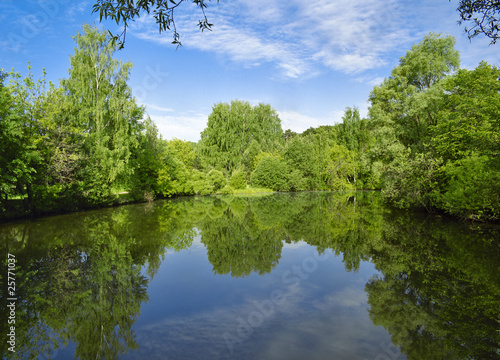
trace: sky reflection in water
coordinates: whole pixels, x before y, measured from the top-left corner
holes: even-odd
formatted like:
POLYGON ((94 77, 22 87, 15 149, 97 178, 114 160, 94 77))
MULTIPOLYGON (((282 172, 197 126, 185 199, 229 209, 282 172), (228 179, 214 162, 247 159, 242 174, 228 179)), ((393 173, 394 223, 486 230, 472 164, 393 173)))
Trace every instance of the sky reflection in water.
MULTIPOLYGON (((262 196, 185 198, 99 210, 0 225, 1 252, 15 254, 17 263, 16 354, 9 353, 5 344, 1 344, 2 356, 11 359, 71 359, 77 357, 84 359, 354 359, 498 359, 500 278, 499 227, 459 223, 426 214, 402 212, 384 206, 378 193, 367 192, 340 193, 267 194, 262 196)), ((7 332, 7 320, 2 312, 0 322, 2 334, 7 332)), ((0 306, 5 307, 7 300, 2 293, 0 306)), ((6 261, 0 272, 6 273, 6 261)))

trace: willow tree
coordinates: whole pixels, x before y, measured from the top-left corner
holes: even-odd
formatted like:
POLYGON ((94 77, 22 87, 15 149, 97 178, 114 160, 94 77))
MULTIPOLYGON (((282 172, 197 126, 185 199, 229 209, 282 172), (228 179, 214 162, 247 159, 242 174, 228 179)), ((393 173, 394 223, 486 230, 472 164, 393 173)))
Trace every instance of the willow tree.
POLYGON ((108 195, 112 187, 127 175, 131 173, 131 169, 128 165, 132 147, 136 146, 137 141, 135 136, 138 122, 142 117, 144 112, 143 108, 137 106, 132 96, 131 90, 127 84, 132 66, 130 62, 123 63, 113 58, 113 54, 117 50, 117 46, 110 41, 107 34, 98 30, 95 26, 83 25, 83 33, 78 33, 74 38, 76 44, 75 53, 70 58, 69 78, 62 81, 66 94, 70 98, 72 105, 71 111, 72 121, 81 130, 85 163, 80 174, 80 185, 84 193, 91 202, 100 202, 108 195))
POLYGON ((249 102, 232 101, 231 104, 223 103, 216 104, 208 120, 207 126, 201 134, 200 150, 203 163, 208 168, 215 168, 231 172, 242 162, 245 151, 254 140, 259 143, 262 151, 272 152, 282 140, 282 132, 281 122, 276 111, 270 105, 262 104, 253 107, 249 102))

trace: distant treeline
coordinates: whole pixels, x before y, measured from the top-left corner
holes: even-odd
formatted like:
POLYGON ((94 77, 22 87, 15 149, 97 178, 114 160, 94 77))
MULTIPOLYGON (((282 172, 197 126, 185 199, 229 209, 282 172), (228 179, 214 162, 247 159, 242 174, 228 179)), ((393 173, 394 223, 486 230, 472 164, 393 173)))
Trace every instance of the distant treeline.
POLYGON ((278 113, 268 104, 253 105, 243 101, 215 104, 198 144, 176 139, 163 140, 142 106, 138 106, 127 83, 133 65, 114 60, 116 45, 109 41, 108 34, 86 24, 81 32, 74 37, 76 46, 68 76, 57 86, 42 79, 35 82, 31 73, 23 79, 16 73, 0 72, 0 217, 7 218, 104 206, 123 201, 139 201, 178 195, 228 194, 262 188, 278 191, 379 189, 387 200, 400 207, 419 207, 446 212, 462 218, 478 220, 499 220, 500 213, 500 69, 482 62, 475 70, 459 69, 459 53, 454 48, 454 37, 429 34, 402 57, 388 78, 371 92, 368 118, 361 118, 358 108, 346 108, 342 123, 309 129, 300 134, 282 128, 278 113))

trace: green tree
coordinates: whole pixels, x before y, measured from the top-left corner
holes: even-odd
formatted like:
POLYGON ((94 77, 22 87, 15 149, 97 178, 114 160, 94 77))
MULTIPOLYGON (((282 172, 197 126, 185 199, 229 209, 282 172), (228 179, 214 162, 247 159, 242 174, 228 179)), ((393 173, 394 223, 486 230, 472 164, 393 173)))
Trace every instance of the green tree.
POLYGON ((2 142, 0 153, 0 162, 2 162, 2 171, 0 189, 3 201, 13 196, 19 196, 23 199, 26 211, 31 214, 35 209, 35 192, 34 185, 39 184, 43 181, 44 167, 43 155, 41 150, 44 133, 44 129, 41 121, 44 117, 44 107, 46 103, 46 90, 45 71, 42 79, 35 81, 31 72, 31 66, 28 65, 29 74, 23 79, 18 73, 10 72, 10 84, 6 87, 2 84, 0 88, 2 105, 0 129, 0 135, 2 142))
POLYGON ((440 172, 440 185, 435 192, 435 205, 454 215, 470 219, 500 219, 500 190, 499 186, 500 162, 500 96, 500 69, 482 62, 475 70, 462 69, 442 83, 444 90, 443 103, 437 115, 437 124, 431 129, 433 149, 445 162, 440 172))
POLYGON ((281 122, 275 110, 268 105, 260 104, 254 107, 247 102, 232 101, 231 104, 221 103, 215 105, 208 119, 207 126, 201 134, 200 150, 202 161, 207 169, 215 168, 222 171, 232 172, 242 161, 245 151, 254 140, 260 144, 261 150, 272 152, 276 146, 280 143, 282 135, 281 122))
POLYGON ((7 88, 3 82, 8 74, 2 72, 0 79, 0 144, 0 167, 2 170, 0 173, 0 211, 5 211, 9 197, 19 194, 20 183, 30 182, 34 170, 29 163, 29 156, 26 152, 24 138, 24 128, 21 116, 15 112, 15 103, 11 91, 7 88))
POLYGON ((392 71, 390 77, 385 79, 381 86, 375 86, 370 96, 371 106, 369 110, 371 125, 376 128, 377 141, 381 141, 380 146, 385 147, 397 140, 406 147, 412 147, 421 152, 423 144, 428 140, 428 128, 436 123, 435 114, 439 107, 442 91, 439 82, 460 66, 459 52, 454 49, 455 39, 451 36, 447 36, 431 33, 426 36, 400 59, 399 64, 392 71))
POLYGON ((198 170, 194 169, 190 175, 188 186, 192 189, 192 193, 198 195, 208 195, 214 193, 213 184, 209 180, 206 174, 198 170))
POLYGON ((327 180, 327 182, 331 190, 347 190, 354 189, 354 185, 356 169, 355 156, 354 152, 350 151, 342 145, 335 145, 330 148, 328 156, 328 161, 326 167, 324 170, 327 180))
POLYGON ((344 112, 342 119, 342 124, 338 124, 338 133, 337 140, 339 144, 345 146, 348 150, 353 151, 358 151, 360 143, 359 134, 361 130, 361 117, 358 108, 354 107, 354 108, 347 107, 344 112))
POLYGON ((493 159, 485 155, 481 156, 473 153, 459 160, 447 162, 440 170, 439 177, 440 182, 433 193, 435 206, 451 214, 464 219, 473 220, 496 220, 500 219, 500 171, 497 158, 493 159))
POLYGON ((132 149, 131 162, 131 166, 134 170, 133 174, 130 178, 130 190, 135 199, 152 199, 156 194, 161 192, 159 181, 161 168, 162 169, 167 150, 165 145, 159 137, 157 127, 148 116, 140 125, 140 130, 136 133, 138 146, 132 149))
POLYGON ((192 187, 189 182, 191 177, 193 177, 182 161, 179 160, 174 154, 167 152, 162 162, 158 178, 158 192, 165 196, 192 194, 192 187))
POLYGON ((222 172, 218 170, 212 169, 209 173, 208 171, 207 177, 211 184, 215 192, 221 189, 226 185, 227 181, 222 172))
POLYGON ((320 165, 317 157, 314 156, 314 145, 306 138, 302 138, 297 137, 288 141, 283 151, 283 157, 290 171, 290 178, 291 184, 290 188, 296 191, 313 189, 317 187, 318 170, 320 165))
POLYGON ((242 158, 241 163, 244 165, 248 178, 253 170, 254 170, 257 163, 256 159, 258 155, 262 152, 262 149, 260 145, 257 140, 253 139, 250 143, 249 145, 244 152, 242 158))
POLYGON ((382 192, 385 198, 394 204, 401 208, 418 207, 422 207, 430 211, 433 205, 434 191, 438 185, 439 177, 438 173, 440 169, 441 161, 433 157, 431 153, 419 153, 414 156, 411 155, 411 151, 408 148, 407 151, 400 152, 388 166, 385 173, 384 180, 384 186, 382 192))
POLYGON ((283 137, 285 141, 286 142, 291 139, 298 135, 297 133, 289 129, 288 129, 283 133, 283 137))
POLYGON ((168 142, 168 146, 171 152, 181 161, 185 164, 186 168, 190 169, 196 167, 196 154, 194 146, 195 144, 191 142, 178 139, 174 138, 168 142))
POLYGON ((382 185, 389 200, 394 200, 400 205, 408 204, 417 205, 429 204, 429 194, 439 159, 435 159, 433 154, 428 152, 431 136, 430 130, 437 122, 437 113, 442 103, 443 80, 459 67, 459 54, 454 48, 455 38, 432 33, 426 36, 400 59, 399 65, 392 70, 391 77, 385 79, 381 86, 376 86, 370 95, 369 124, 373 129, 374 141, 368 156, 371 163, 372 181, 382 185), (410 172, 409 164, 413 164, 410 172))
POLYGON ((355 158, 354 160, 356 164, 355 168, 354 181, 356 188, 363 188, 365 183, 370 184, 371 177, 369 160, 367 158, 366 154, 372 142, 372 138, 368 126, 368 120, 361 118, 358 107, 347 107, 342 118, 343 122, 337 125, 338 131, 337 140, 338 144, 344 146, 351 151, 355 158))
POLYGON ((99 203, 105 200, 110 193, 113 186, 119 186, 131 172, 129 161, 133 147, 137 146, 136 134, 139 120, 143 117, 144 109, 136 105, 130 89, 127 84, 132 64, 128 62, 122 63, 112 58, 117 46, 108 41, 107 34, 89 25, 83 25, 83 33, 78 33, 74 38, 76 44, 75 53, 70 58, 69 78, 62 81, 65 92, 72 104, 71 115, 75 125, 79 127, 83 134, 83 148, 85 163, 81 170, 79 179, 82 190, 90 203, 99 203))
POLYGON ((500 69, 481 61, 479 66, 473 70, 460 69, 455 75, 448 78, 442 85, 445 92, 443 102, 436 117, 437 121, 432 130, 432 144, 438 155, 447 160, 454 160, 459 159, 472 152, 493 157, 497 157, 500 151, 500 80, 500 69))

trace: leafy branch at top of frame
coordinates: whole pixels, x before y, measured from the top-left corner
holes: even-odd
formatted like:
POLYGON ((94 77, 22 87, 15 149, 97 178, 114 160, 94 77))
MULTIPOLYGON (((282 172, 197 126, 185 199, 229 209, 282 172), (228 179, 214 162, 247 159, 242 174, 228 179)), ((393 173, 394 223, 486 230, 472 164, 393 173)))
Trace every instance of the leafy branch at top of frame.
POLYGON ((495 44, 500 38, 500 1, 496 0, 461 0, 457 9, 460 15, 459 24, 468 23, 472 23, 470 27, 464 27, 470 40, 480 34, 483 34, 492 40, 489 44, 495 44))
MULTIPOLYGON (((118 48, 123 49, 125 42, 126 32, 130 22, 140 17, 142 13, 152 14, 158 26, 159 32, 173 31, 173 39, 172 43, 178 47, 183 45, 180 41, 180 35, 177 30, 174 15, 174 10, 187 0, 120 0, 116 1, 106 0, 98 0, 93 6, 92 13, 99 13, 99 21, 106 19, 110 19, 115 21, 117 25, 123 24, 123 31, 119 34, 114 34, 108 31, 112 42, 118 44, 118 48)), ((205 10, 208 7, 207 2, 212 0, 190 0, 202 11, 202 19, 198 21, 198 26, 201 31, 207 30, 211 30, 213 24, 208 21, 205 10)))

